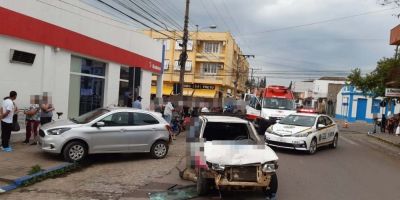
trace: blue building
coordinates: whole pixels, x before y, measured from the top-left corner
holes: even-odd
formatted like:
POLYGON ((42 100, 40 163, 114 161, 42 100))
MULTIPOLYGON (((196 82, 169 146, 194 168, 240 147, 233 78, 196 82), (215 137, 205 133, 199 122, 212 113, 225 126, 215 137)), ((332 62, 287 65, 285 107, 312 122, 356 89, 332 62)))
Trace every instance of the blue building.
POLYGON ((358 90, 353 86, 347 86, 343 87, 337 96, 336 114, 336 118, 339 119, 347 120, 348 122, 363 121, 371 123, 373 122, 373 115, 376 114, 380 119, 383 113, 386 115, 391 114, 400 113, 400 103, 393 100, 390 106, 388 104, 384 107, 381 107, 382 97, 373 98, 369 96, 365 96, 362 92, 358 90))

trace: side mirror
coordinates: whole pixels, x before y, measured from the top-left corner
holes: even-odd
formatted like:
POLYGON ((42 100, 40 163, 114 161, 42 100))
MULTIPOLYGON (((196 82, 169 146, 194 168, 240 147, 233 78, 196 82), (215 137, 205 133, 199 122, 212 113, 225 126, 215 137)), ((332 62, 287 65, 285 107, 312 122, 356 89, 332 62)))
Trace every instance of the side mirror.
POLYGON ((317 129, 321 129, 327 127, 323 124, 317 124, 317 129))
POLYGON ((256 106, 256 110, 261 110, 261 104, 257 103, 256 106))
POLYGON ((95 127, 104 127, 105 125, 105 123, 101 121, 97 122, 96 121, 95 127))

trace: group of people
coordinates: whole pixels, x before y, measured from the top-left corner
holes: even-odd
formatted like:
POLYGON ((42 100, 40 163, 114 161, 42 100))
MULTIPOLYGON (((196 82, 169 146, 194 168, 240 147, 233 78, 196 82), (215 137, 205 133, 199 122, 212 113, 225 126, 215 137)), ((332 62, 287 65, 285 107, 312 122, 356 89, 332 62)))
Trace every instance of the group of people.
POLYGON ((384 115, 382 115, 381 124, 381 132, 384 133, 385 133, 387 130, 389 134, 396 134, 398 137, 400 134, 400 113, 399 113, 395 115, 388 115, 388 117, 387 117, 384 115))
MULTIPOLYGON (((55 109, 50 100, 50 97, 44 94, 40 100, 40 95, 35 95, 31 97, 30 104, 29 108, 22 110, 25 115, 26 129, 26 135, 25 139, 22 143, 27 144, 36 145, 37 143, 38 130, 40 125, 43 125, 52 121, 53 113, 55 109), (32 137, 33 142, 29 143, 32 137)), ((5 97, 2 106, 0 110, 1 126, 1 138, 2 142, 1 149, 6 152, 11 152, 12 149, 9 143, 13 129, 13 125, 17 123, 18 117, 13 117, 22 111, 17 108, 15 101, 17 97, 17 92, 11 91, 8 97, 5 97)))

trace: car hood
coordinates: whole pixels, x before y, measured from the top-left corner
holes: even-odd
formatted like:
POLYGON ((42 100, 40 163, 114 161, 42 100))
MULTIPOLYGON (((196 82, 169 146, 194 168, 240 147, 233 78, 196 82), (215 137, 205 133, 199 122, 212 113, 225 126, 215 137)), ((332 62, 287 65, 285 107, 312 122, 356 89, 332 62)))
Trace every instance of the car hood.
POLYGON ((59 120, 51 122, 47 124, 43 125, 41 129, 45 130, 49 129, 58 128, 66 127, 64 128, 72 128, 81 126, 81 124, 77 124, 71 121, 71 120, 66 119, 64 120, 59 120))
POLYGON ((257 145, 251 144, 241 144, 236 141, 209 141, 204 143, 204 153, 206 161, 211 163, 223 165, 235 165, 258 164, 262 164, 271 161, 277 161, 278 159, 277 155, 271 148, 264 144, 257 145))
POLYGON ((310 130, 311 132, 312 128, 313 127, 308 127, 300 126, 288 125, 282 124, 276 123, 278 124, 273 125, 272 130, 275 133, 283 136, 287 136, 292 135, 303 131, 310 130))

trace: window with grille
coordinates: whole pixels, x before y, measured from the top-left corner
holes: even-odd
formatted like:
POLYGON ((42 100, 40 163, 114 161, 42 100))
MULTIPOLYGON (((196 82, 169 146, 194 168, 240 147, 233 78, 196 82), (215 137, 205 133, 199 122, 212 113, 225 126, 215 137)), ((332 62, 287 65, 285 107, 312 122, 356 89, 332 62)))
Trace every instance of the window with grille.
POLYGON ((204 47, 203 49, 204 53, 219 53, 220 51, 220 42, 206 42, 204 43, 204 47))
POLYGON ((217 73, 217 72, 219 65, 218 63, 203 63, 202 66, 202 74, 205 75, 216 75, 217 73))

